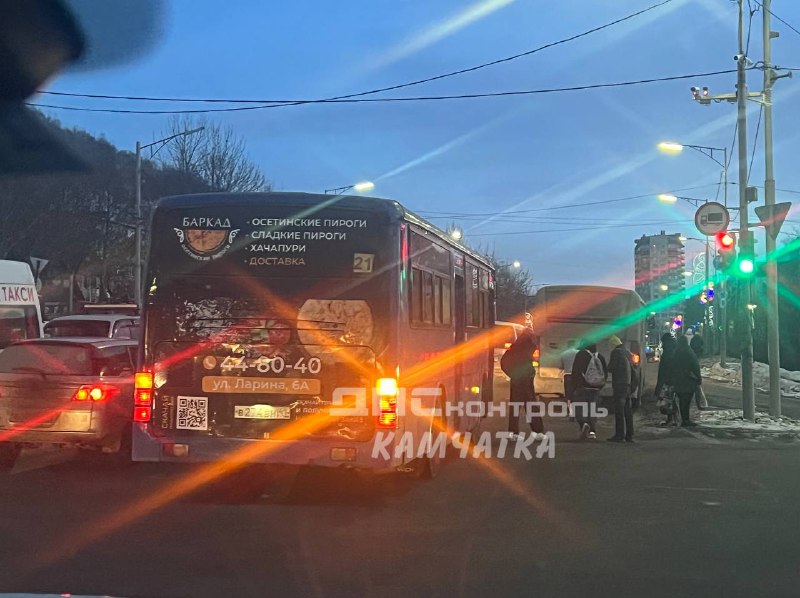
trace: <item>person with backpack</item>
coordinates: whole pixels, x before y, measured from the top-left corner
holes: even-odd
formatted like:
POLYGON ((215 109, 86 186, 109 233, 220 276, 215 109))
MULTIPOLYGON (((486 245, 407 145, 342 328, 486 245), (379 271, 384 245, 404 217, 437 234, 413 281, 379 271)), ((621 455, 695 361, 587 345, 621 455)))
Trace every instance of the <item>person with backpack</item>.
POLYGON ((604 386, 607 376, 607 365, 603 356, 599 354, 595 343, 581 343, 581 348, 575 358, 572 369, 572 374, 574 405, 576 421, 579 425, 581 438, 596 439, 595 418, 592 414, 600 389, 604 386))
POLYGON ((689 344, 691 349, 699 359, 703 357, 704 349, 704 342, 703 338, 699 333, 695 332, 692 336, 689 344))
POLYGON ((609 338, 609 345, 613 347, 610 356, 608 367, 611 377, 613 394, 612 401, 615 419, 615 434, 607 440, 613 442, 633 442, 633 421, 631 401, 631 391, 633 380, 633 363, 631 354, 625 347, 622 341, 615 334, 609 338))
POLYGON ((567 342, 567 349, 561 354, 561 364, 563 373, 564 392, 564 396, 567 402, 568 413, 570 421, 574 421, 574 411, 572 405, 574 384, 572 380, 572 369, 575 357, 578 352, 573 339, 567 342))
MULTIPOLYGON (((519 417, 521 412, 526 412, 528 406, 536 401, 534 386, 535 369, 533 365, 533 354, 537 346, 536 339, 532 330, 526 328, 503 355, 500 362, 501 368, 510 379, 509 420, 509 432, 516 437, 519 433, 519 417)), ((536 416, 530 420, 531 430, 536 433, 544 432, 542 417, 536 416)))

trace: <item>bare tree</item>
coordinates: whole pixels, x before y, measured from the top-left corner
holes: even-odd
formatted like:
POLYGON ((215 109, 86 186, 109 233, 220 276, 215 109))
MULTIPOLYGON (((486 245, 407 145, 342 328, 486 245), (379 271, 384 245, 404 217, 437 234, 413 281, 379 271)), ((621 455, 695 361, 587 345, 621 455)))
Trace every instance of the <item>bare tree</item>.
MULTIPOLYGON (((169 165, 179 171, 194 174, 199 174, 199 166, 206 143, 203 132, 196 134, 177 137, 169 142, 165 149, 169 157, 167 161, 169 165)), ((208 124, 204 118, 196 119, 186 116, 175 115, 170 119, 167 131, 165 132, 164 137, 168 137, 179 134, 184 131, 200 127, 207 127, 208 124)))
POLYGON ((169 143, 167 164, 179 170, 200 176, 212 191, 231 192, 266 191, 272 187, 257 165, 250 160, 247 154, 244 140, 235 134, 232 127, 211 123, 203 119, 193 119, 189 117, 176 117, 171 120, 166 136, 174 135, 186 130, 204 126, 204 130, 197 134, 177 138, 169 143))

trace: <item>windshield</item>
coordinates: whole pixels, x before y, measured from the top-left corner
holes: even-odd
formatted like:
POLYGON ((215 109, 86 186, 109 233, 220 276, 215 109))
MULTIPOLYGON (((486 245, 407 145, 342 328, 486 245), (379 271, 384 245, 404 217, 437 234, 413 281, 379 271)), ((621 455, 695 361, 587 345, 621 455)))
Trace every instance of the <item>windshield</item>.
POLYGON ((111 325, 109 321, 95 320, 81 320, 72 319, 68 320, 63 320, 53 321, 46 323, 44 328, 46 336, 51 337, 108 337, 111 325))

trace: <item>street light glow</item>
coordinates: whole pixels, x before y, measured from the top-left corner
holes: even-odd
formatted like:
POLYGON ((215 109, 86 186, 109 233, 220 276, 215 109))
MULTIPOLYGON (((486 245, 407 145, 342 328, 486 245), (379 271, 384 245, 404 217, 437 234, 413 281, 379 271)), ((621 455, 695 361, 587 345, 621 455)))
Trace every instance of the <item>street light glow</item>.
POLYGON ((664 141, 657 144, 657 148, 663 152, 668 153, 676 154, 682 152, 684 148, 682 144, 675 142, 664 141))
POLYGON ((516 269, 520 268, 521 266, 521 264, 519 260, 514 260, 512 263, 512 267, 516 269))
POLYGON ((661 291, 667 291, 669 287, 668 286, 667 284, 661 284, 659 287, 661 291))
POLYGON ((680 242, 685 242, 689 239, 687 237, 683 236, 679 236, 678 238, 680 242))
POLYGON ((662 202, 667 203, 673 203, 677 202, 678 198, 677 196, 670 194, 664 193, 657 195, 657 199, 662 202))
POLYGON ((449 234, 452 239, 457 241, 461 240, 463 236, 463 232, 459 228, 455 228, 451 230, 449 234))
POLYGON ((684 276, 689 277, 693 276, 693 273, 694 272, 686 270, 688 271, 684 271, 683 274, 684 276))
POLYGON ((364 182, 359 182, 353 185, 353 189, 357 192, 365 192, 373 190, 375 186, 373 182, 369 181, 362 181, 364 182))

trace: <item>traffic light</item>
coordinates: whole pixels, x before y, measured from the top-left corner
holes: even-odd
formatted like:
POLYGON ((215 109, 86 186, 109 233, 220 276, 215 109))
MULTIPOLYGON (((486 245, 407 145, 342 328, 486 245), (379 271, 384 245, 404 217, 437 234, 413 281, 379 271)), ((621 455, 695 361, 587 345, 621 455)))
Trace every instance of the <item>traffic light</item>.
POLYGON ((718 257, 719 258, 718 263, 720 270, 727 270, 731 265, 736 254, 736 239, 735 234, 727 231, 721 231, 715 234, 716 245, 718 257))
POLYGON ((749 231, 746 235, 741 235, 739 242, 739 256, 737 260, 737 264, 738 274, 745 278, 749 278, 754 274, 755 268, 754 245, 754 237, 749 231))

